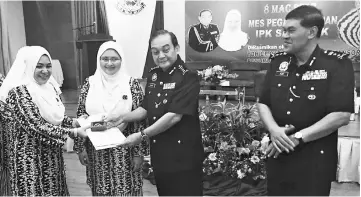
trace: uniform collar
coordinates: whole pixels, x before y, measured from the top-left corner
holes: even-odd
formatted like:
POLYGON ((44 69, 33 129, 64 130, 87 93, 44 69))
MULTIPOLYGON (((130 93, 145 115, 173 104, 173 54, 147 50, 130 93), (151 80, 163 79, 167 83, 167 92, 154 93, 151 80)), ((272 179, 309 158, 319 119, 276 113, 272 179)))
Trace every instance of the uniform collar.
POLYGON ((312 67, 312 66, 316 60, 318 57, 319 59, 319 57, 321 53, 321 49, 318 44, 317 46, 316 44, 316 46, 313 52, 309 58, 305 65, 307 65, 311 67, 312 67))
POLYGON ((171 66, 165 71, 163 72, 170 74, 170 75, 173 74, 173 73, 177 68, 179 65, 184 65, 184 62, 179 55, 177 55, 177 59, 172 66, 171 66))
POLYGON ((203 29, 208 30, 210 27, 210 23, 207 28, 205 27, 206 26, 201 23, 199 23, 200 27, 200 29, 203 29))

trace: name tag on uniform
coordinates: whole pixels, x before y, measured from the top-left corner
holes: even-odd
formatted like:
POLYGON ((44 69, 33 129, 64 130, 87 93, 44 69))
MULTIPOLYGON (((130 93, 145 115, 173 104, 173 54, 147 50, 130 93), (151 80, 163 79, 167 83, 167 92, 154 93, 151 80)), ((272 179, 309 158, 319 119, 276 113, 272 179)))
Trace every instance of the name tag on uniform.
POLYGON ((155 88, 156 84, 154 83, 150 83, 149 86, 149 88, 155 88))
POLYGON ((313 71, 307 71, 307 72, 303 74, 302 79, 302 81, 313 80, 320 80, 327 79, 327 71, 323 70, 315 70, 313 71))
POLYGON ((174 89, 175 87, 175 83, 166 83, 165 85, 164 83, 163 89, 174 89))
POLYGON ((275 76, 284 77, 288 77, 289 73, 290 72, 284 71, 276 71, 276 72, 275 76))
POLYGON ((217 34, 217 31, 211 31, 213 32, 209 32, 212 34, 217 34))

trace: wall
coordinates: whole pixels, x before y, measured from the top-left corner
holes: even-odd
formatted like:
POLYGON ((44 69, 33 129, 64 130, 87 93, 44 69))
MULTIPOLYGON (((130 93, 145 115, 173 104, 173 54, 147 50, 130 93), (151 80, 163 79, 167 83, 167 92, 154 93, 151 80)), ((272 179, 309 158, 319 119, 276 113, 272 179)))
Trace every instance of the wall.
POLYGON ((180 45, 180 50, 179 54, 184 61, 185 59, 185 47, 186 49, 185 40, 185 0, 164 0, 164 28, 169 31, 171 31, 177 36, 178 42, 180 45))
POLYGON ((26 41, 27 45, 39 45, 45 47, 51 55, 53 59, 59 59, 62 67, 64 78, 63 89, 77 89, 77 73, 75 57, 73 27, 72 22, 71 5, 71 1, 23 1, 26 35, 26 41))
MULTIPOLYGON (((119 11, 119 6, 116 1, 105 1, 105 4, 108 22, 110 35, 114 37, 112 38, 121 45, 124 51, 124 55, 126 58, 126 62, 125 67, 129 75, 136 78, 141 78, 143 74, 144 67, 148 50, 148 43, 151 32, 155 9, 156 4, 156 0, 143 0, 145 7, 138 13, 133 15, 125 14, 119 11)), ((118 1, 120 5, 123 1, 118 1)))

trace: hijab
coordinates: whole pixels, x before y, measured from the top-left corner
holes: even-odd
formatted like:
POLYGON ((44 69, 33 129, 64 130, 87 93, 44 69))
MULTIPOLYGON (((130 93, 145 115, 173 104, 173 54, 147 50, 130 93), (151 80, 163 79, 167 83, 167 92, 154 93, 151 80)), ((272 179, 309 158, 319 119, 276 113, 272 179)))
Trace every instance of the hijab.
POLYGON ((55 125, 59 125, 63 122, 65 112, 65 108, 63 104, 60 99, 58 89, 57 83, 52 82, 51 75, 47 82, 43 84, 39 84, 34 78, 34 73, 37 65, 41 57, 45 55, 49 58, 50 62, 52 61, 51 57, 47 50, 40 46, 33 46, 29 48, 29 54, 25 58, 25 71, 22 78, 19 80, 21 85, 25 85, 33 101, 38 108, 42 117, 48 122, 55 125))
POLYGON ((101 114, 110 117, 118 117, 122 115, 131 111, 132 107, 132 97, 130 84, 130 76, 127 75, 125 70, 126 60, 122 49, 120 45, 113 41, 109 41, 102 44, 99 49, 97 55, 97 67, 94 75, 89 78, 89 90, 87 95, 85 104, 86 110, 89 115, 97 115, 101 114), (100 59, 104 52, 111 49, 117 52, 121 60, 121 66, 119 70, 114 74, 110 75, 104 72, 100 65, 100 59))
MULTIPOLYGON (((5 102, 6 99, 10 90, 18 86, 23 85, 24 85, 25 73, 26 68, 25 61, 25 60, 29 54, 32 54, 32 48, 37 48, 37 46, 24 46, 18 50, 15 60, 12 65, 7 75, 6 76, 0 89, 0 100, 4 102, 5 102)), ((53 84, 59 94, 61 94, 61 91, 59 86, 53 76, 51 76, 49 80, 50 83, 53 84)))
POLYGON ((247 44, 248 40, 248 35, 244 32, 242 31, 241 26, 241 14, 238 10, 234 9, 228 12, 225 19, 223 31, 220 36, 220 39, 218 45, 223 49, 226 51, 237 51, 247 44), (234 19, 235 16, 238 21, 239 21, 239 25, 235 29, 231 29, 229 22, 234 19))

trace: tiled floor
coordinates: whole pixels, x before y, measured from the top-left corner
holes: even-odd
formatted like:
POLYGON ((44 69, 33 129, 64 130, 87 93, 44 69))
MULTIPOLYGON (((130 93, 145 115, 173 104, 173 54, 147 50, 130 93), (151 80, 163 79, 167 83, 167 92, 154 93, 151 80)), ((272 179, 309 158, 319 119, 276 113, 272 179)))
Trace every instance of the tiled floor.
MULTIPOLYGON (((89 187, 85 183, 85 167, 81 165, 75 153, 65 153, 64 155, 67 168, 67 178, 69 190, 72 196, 90 196, 91 194, 89 187)), ((341 183, 333 182, 331 190, 331 196, 360 196, 360 188, 359 184, 355 183, 341 183)), ((63 90, 63 101, 66 107, 66 114, 70 116, 75 117, 77 105, 78 97, 78 91, 72 90, 63 90)), ((355 121, 351 121, 350 124, 340 129, 339 134, 341 136, 353 136, 359 138, 360 134, 360 118, 361 117, 357 116, 355 121)), ((156 187, 149 182, 148 180, 144 180, 143 191, 145 196, 157 196, 156 187)), ((203 104, 204 100, 199 103, 203 104)))

